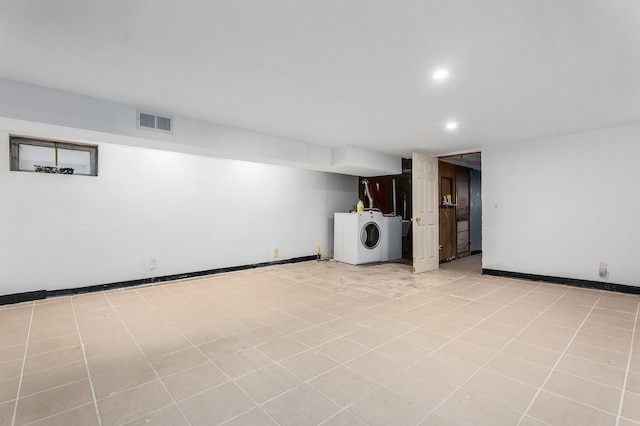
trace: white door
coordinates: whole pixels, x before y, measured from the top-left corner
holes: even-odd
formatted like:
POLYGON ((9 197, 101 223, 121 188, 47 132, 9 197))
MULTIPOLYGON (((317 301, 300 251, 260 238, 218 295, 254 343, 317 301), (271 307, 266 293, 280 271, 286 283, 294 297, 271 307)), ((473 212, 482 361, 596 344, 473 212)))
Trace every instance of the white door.
POLYGON ((439 251, 438 215, 439 207, 437 179, 438 175, 438 159, 417 153, 413 153, 412 160, 412 199, 413 209, 412 213, 413 263, 413 269, 415 273, 439 269, 439 251))

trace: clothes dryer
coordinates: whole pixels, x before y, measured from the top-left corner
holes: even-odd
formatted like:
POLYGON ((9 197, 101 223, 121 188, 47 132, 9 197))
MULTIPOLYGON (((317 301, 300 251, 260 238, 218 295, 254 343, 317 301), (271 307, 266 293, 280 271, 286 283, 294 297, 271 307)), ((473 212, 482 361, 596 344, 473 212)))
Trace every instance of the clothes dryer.
POLYGON ((379 211, 367 210, 363 212, 341 213, 335 213, 334 218, 334 260, 355 265, 380 261, 384 258, 382 254, 385 250, 386 242, 383 215, 379 211))
POLYGON ((384 233, 383 249, 381 253, 381 261, 387 261, 398 260, 402 258, 402 220, 401 216, 391 214, 391 215, 383 215, 383 225, 384 233))

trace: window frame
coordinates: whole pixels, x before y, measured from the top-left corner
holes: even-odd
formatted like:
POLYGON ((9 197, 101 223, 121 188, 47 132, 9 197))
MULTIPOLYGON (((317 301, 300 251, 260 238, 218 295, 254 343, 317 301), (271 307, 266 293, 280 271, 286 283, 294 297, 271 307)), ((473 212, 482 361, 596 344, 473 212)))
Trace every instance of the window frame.
POLYGON ((90 158, 90 174, 76 173, 72 174, 82 176, 98 176, 98 145, 94 145, 74 142, 46 139, 14 135, 10 135, 10 170, 15 171, 39 173, 35 170, 20 168, 20 146, 23 145, 37 146, 51 148, 55 149, 56 167, 60 167, 58 164, 58 149, 89 152, 90 158))

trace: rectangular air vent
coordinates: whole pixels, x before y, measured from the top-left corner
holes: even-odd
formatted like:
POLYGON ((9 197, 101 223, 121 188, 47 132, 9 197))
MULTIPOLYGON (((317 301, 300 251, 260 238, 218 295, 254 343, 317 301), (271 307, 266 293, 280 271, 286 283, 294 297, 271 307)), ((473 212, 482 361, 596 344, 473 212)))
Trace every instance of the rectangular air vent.
POLYGON ((157 114, 147 112, 137 111, 137 127, 145 129, 152 129, 164 132, 172 132, 172 118, 170 117, 157 115, 157 114))

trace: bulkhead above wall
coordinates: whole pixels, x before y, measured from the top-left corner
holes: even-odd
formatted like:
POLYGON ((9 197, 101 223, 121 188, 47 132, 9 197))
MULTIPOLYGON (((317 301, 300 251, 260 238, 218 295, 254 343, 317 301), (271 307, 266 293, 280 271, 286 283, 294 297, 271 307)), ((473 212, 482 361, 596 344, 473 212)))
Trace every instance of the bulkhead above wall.
POLYGON ((0 125, 6 129, 34 137, 47 138, 46 125, 61 126, 68 129, 64 133, 73 134, 75 128, 93 132, 93 142, 104 142, 221 158, 240 160, 357 176, 375 176, 401 173, 401 158, 352 146, 331 147, 319 145, 173 115, 164 111, 153 111, 163 116, 171 116, 171 131, 162 132, 139 125, 140 107, 116 103, 53 89, 0 79, 0 125), (37 127, 44 129, 42 134, 32 134, 37 127), (44 126, 34 126, 35 122, 44 126))
POLYGON ((332 171, 339 173, 358 176, 369 177, 388 175, 394 175, 402 173, 402 158, 392 155, 379 153, 352 146, 341 146, 332 149, 332 171))

